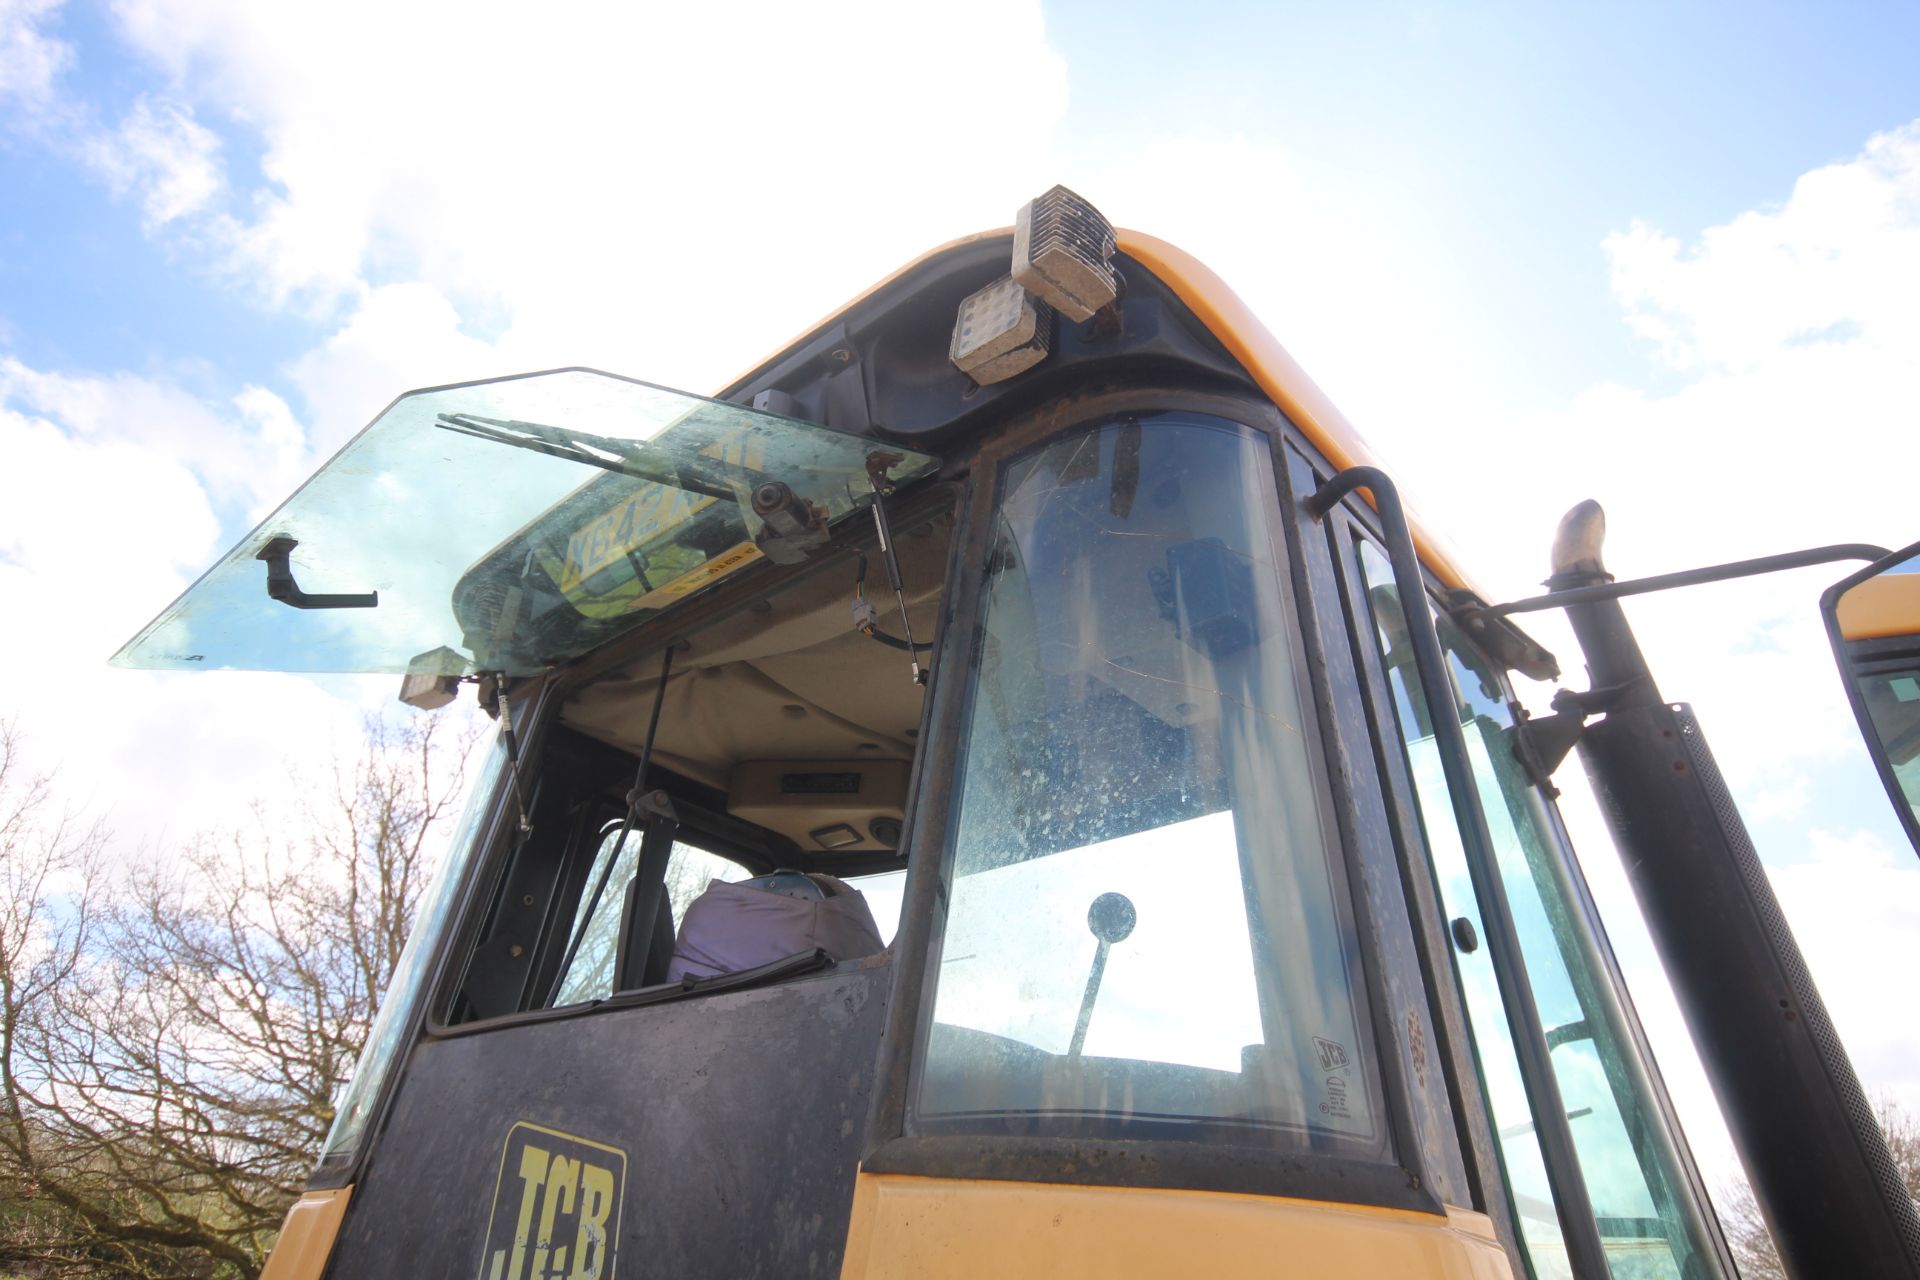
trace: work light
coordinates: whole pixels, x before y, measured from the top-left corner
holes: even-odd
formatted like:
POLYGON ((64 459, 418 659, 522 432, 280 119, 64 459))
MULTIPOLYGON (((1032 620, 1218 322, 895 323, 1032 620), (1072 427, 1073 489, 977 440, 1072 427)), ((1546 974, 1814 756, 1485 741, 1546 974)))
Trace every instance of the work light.
POLYGON ((1026 291, 1009 275, 968 296, 959 306, 950 347, 951 362, 982 386, 1009 379, 1044 360, 1051 347, 1052 308, 1026 291))
POLYGON ((1118 285, 1110 260, 1117 244, 1112 226, 1093 205, 1064 186, 1057 185, 1020 208, 1016 221, 1012 276, 1022 287, 1076 322, 1083 322, 1117 299, 1118 285))

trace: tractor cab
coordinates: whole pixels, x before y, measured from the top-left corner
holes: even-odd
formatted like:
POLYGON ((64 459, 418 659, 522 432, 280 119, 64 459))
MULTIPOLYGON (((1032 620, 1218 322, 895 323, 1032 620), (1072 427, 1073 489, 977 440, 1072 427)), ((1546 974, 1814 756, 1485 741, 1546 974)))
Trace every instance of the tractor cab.
POLYGON ((125 666, 391 672, 418 708, 476 695, 499 728, 313 1173, 267 1269, 272 1280, 320 1277, 1222 1275, 1730 1277, 1733 1268, 1516 711, 1508 673, 1552 676, 1555 660, 1479 597, 1438 540, 1409 520, 1349 426, 1216 277, 1168 244, 1110 228, 1086 202, 1059 188, 1022 210, 1019 226, 935 250, 710 399, 579 368, 407 393, 117 656, 125 666))

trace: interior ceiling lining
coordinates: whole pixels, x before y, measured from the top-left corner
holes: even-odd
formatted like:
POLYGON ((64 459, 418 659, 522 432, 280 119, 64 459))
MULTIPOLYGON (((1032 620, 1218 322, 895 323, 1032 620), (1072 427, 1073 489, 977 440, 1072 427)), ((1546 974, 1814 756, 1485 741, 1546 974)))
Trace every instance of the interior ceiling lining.
MULTIPOLYGON (((753 760, 912 759, 925 690, 911 681, 908 654, 854 631, 851 612, 854 564, 847 558, 843 572, 827 569, 769 592, 761 608, 745 608, 692 635, 668 681, 654 753, 664 768, 724 790, 733 765, 753 760)), ((597 739, 638 754, 659 682, 654 653, 577 691, 561 714, 565 723, 597 739)), ((945 517, 895 539, 915 637, 923 645, 933 640, 952 521, 945 517)), ((903 635, 898 612, 876 556, 865 584, 887 634, 903 635)))

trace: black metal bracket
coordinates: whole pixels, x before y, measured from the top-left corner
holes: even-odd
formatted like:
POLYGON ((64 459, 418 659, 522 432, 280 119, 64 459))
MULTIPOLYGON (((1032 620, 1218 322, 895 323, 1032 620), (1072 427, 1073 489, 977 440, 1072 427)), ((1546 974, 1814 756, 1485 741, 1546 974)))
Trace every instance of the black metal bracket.
POLYGON ((286 536, 278 536, 271 539, 254 557, 267 564, 267 592, 270 598, 297 609, 345 609, 378 607, 378 591, 361 594, 311 594, 301 590, 294 577, 290 563, 290 553, 298 544, 297 540, 286 536))
POLYGON ((1445 592, 1446 611, 1484 653, 1510 671, 1516 671, 1537 681, 1558 680, 1560 669, 1555 656, 1512 622, 1502 617, 1490 616, 1480 599, 1470 591, 1456 588, 1445 592))
POLYGON ((1512 754, 1531 782, 1549 798, 1558 798, 1559 792, 1550 780, 1581 737, 1587 720, 1598 710, 1604 710, 1606 690, 1583 693, 1562 689, 1552 699, 1555 714, 1535 719, 1518 701, 1508 704, 1514 723, 1506 732, 1511 742, 1512 754))

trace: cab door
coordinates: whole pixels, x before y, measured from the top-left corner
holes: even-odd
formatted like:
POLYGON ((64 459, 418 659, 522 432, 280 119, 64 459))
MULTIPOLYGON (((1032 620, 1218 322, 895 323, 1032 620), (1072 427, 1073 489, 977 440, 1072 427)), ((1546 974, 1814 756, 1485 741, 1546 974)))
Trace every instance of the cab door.
POLYGON ((1470 1184, 1404 893, 1343 627, 1333 650, 1310 612, 1333 571, 1322 529, 1295 528, 1284 422, 1269 403, 1228 394, 1131 389, 1077 399, 1013 424, 976 462, 964 561, 985 567, 960 587, 934 698, 942 788, 922 788, 910 835, 912 868, 872 1132, 856 1189, 846 1276, 1272 1274, 1276 1266, 1320 1274, 1495 1277, 1516 1266, 1470 1184))
MULTIPOLYGON (((1345 621, 1388 796, 1396 815, 1395 836, 1408 852, 1409 891, 1431 914, 1423 930, 1436 997, 1455 1011, 1448 1024, 1466 1055, 1485 1110, 1464 1118, 1483 1176, 1497 1183, 1528 1266, 1539 1277, 1574 1276, 1550 1169, 1505 1005, 1516 996, 1502 987, 1487 951, 1487 913, 1472 884, 1426 696, 1408 641, 1408 609, 1425 610, 1438 628, 1479 804, 1485 816, 1531 991, 1602 1251, 1613 1274, 1691 1280, 1736 1273, 1634 1011, 1589 892, 1551 799, 1526 774, 1515 751, 1515 701, 1504 671, 1434 608, 1432 599, 1401 600, 1374 511, 1351 499, 1324 521, 1336 568, 1328 616, 1345 621)), ((1300 459, 1302 485, 1324 481, 1300 459)))
POLYGON ((405 1062, 327 1274, 375 1279, 470 1273, 484 1280, 540 1280, 548 1276, 837 1275, 890 971, 885 955, 842 965, 798 963, 694 987, 646 981, 633 903, 650 884, 659 891, 667 946, 691 899, 713 879, 736 880, 766 868, 763 851, 729 847, 695 825, 651 820, 624 843, 612 808, 593 809, 589 798, 606 793, 578 759, 549 745, 533 839, 498 849, 481 865, 476 899, 420 1039, 405 1062), (541 848, 540 828, 565 828, 569 809, 584 811, 558 848, 541 848))

